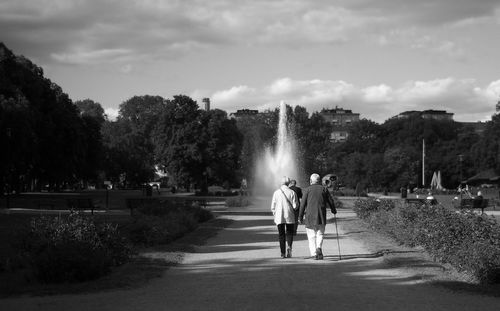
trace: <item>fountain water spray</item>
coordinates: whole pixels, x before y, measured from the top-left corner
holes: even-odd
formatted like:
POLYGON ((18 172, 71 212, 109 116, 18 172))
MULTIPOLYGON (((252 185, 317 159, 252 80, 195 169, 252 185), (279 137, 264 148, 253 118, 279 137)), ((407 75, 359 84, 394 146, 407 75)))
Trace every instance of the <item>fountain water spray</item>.
POLYGON ((270 146, 266 147, 263 155, 258 160, 256 166, 256 174, 255 178, 254 191, 259 192, 269 192, 273 191, 279 186, 281 178, 286 176, 296 180, 298 177, 298 171, 296 161, 296 142, 293 134, 288 126, 288 123, 285 102, 281 100, 279 112, 279 120, 277 137, 277 141, 274 147, 270 146))

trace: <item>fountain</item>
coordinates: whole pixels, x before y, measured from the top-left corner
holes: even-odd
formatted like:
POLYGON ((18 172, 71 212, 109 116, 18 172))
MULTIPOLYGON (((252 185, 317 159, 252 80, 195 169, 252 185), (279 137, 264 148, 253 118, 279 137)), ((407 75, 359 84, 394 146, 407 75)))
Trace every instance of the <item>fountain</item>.
POLYGON ((285 102, 281 100, 279 112, 279 121, 278 126, 277 141, 275 147, 267 146, 263 154, 258 160, 256 164, 254 191, 262 193, 271 192, 275 190, 279 185, 282 177, 287 176, 293 179, 298 179, 298 171, 296 161, 296 143, 293 134, 288 126, 285 102))

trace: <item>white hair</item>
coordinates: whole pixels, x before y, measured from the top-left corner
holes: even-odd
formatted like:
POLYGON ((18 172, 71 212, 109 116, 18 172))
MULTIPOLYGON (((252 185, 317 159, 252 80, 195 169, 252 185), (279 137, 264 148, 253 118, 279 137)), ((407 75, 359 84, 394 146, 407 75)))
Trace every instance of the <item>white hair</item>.
POLYGON ((319 184, 321 179, 319 174, 315 173, 313 173, 310 177, 310 183, 313 184, 319 184))

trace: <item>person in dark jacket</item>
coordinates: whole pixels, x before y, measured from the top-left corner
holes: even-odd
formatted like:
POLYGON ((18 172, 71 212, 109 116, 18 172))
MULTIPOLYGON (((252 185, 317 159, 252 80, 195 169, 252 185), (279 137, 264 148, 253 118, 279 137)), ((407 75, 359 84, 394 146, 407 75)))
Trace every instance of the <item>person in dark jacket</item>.
POLYGON ((303 223, 305 225, 309 243, 310 254, 317 260, 323 259, 322 244, 327 221, 326 213, 327 205, 333 214, 337 213, 334 202, 327 188, 321 185, 321 177, 316 173, 311 175, 310 180, 310 186, 303 191, 303 195, 300 206, 299 217, 299 223, 303 223))
MULTIPOLYGON (((296 180, 292 179, 291 179, 288 187, 296 193, 299 206, 300 206, 300 201, 302 197, 302 189, 296 185, 296 180)), ((295 215, 295 224, 293 236, 297 234, 298 223, 299 209, 299 208, 297 208, 295 215)))

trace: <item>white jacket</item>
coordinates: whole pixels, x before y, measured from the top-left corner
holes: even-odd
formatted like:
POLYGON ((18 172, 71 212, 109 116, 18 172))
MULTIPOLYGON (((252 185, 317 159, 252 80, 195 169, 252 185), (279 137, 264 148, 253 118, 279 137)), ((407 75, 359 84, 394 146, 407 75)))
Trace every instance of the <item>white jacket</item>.
POLYGON ((274 192, 271 205, 271 210, 274 216, 274 220, 275 224, 285 224, 283 223, 291 224, 295 223, 295 215, 294 210, 298 210, 297 198, 296 193, 285 185, 283 185, 274 192))

